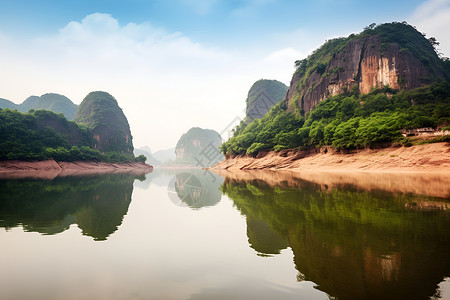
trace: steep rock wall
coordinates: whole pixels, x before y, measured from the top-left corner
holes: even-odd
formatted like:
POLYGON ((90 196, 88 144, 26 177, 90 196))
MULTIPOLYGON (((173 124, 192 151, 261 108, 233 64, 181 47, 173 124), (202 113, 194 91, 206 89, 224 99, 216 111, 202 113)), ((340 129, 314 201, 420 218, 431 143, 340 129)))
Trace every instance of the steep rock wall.
MULTIPOLYGON (((394 89, 409 89, 423 86, 430 83, 430 74, 424 64, 410 53, 395 43, 383 45, 380 37, 375 35, 357 39, 350 41, 344 51, 334 54, 323 73, 317 70, 311 73, 301 85, 299 75, 294 74, 285 99, 290 110, 297 106, 305 113, 311 111, 317 104, 328 97, 336 95, 346 89, 350 91, 357 87, 360 93, 368 93, 374 88, 380 88, 387 85, 394 89)), ((443 78, 444 74, 437 74, 443 78)))

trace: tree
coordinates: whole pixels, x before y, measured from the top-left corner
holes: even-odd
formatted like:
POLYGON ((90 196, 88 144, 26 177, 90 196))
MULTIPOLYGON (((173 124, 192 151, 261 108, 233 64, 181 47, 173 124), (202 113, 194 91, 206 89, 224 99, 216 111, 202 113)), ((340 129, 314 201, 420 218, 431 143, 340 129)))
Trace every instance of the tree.
POLYGON ((141 154, 140 156, 139 154, 139 156, 135 158, 136 162, 143 163, 145 163, 147 159, 147 158, 146 156, 141 154))

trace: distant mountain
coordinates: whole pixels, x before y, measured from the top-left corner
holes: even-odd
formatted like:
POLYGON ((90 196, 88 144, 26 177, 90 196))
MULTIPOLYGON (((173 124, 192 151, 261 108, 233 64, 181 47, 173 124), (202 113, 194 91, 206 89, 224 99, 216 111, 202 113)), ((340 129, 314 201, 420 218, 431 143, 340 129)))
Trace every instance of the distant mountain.
POLYGON ((208 129, 203 129, 198 127, 194 127, 181 136, 175 148, 176 156, 176 162, 178 163, 201 167, 209 167, 214 165, 224 159, 218 148, 221 144, 222 140, 220 136, 216 131, 208 129))
POLYGON ((84 99, 80 105, 74 120, 76 123, 86 125, 92 132, 94 140, 94 148, 104 152, 117 152, 125 154, 133 154, 132 136, 128 122, 122 110, 119 106, 115 98, 106 92, 97 91, 89 93, 84 99))
POLYGON ((145 146, 141 148, 135 148, 134 150, 134 154, 136 157, 140 155, 143 155, 147 157, 147 159, 146 163, 151 165, 153 166, 157 166, 161 164, 158 160, 154 158, 149 147, 147 146, 145 146))
POLYGON ((48 93, 41 96, 31 96, 27 98, 24 102, 18 105, 8 100, 0 98, 0 109, 4 108, 13 109, 17 110, 21 112, 27 112, 31 109, 37 110, 42 109, 51 111, 57 113, 63 113, 67 120, 73 120, 78 109, 78 106, 65 96, 57 94, 52 93, 48 93))
POLYGON ((160 150, 153 153, 152 154, 153 157, 157 160, 163 164, 170 161, 176 161, 175 148, 169 148, 171 149, 160 150))
POLYGON ((0 98, 0 109, 8 108, 9 109, 14 109, 18 110, 19 109, 19 105, 16 104, 11 101, 6 99, 0 98))
POLYGON ((67 120, 73 120, 78 109, 78 106, 65 96, 57 94, 52 93, 48 93, 39 97, 37 96, 31 96, 26 99, 23 103, 19 105, 19 111, 26 112, 32 109, 36 110, 41 109, 52 111, 56 113, 63 113, 67 120))
POLYGON ((288 89, 286 85, 280 82, 275 80, 271 80, 261 79, 254 83, 248 92, 248 96, 246 102, 246 117, 251 121, 256 118, 259 119, 265 114, 276 104, 282 101, 288 89))

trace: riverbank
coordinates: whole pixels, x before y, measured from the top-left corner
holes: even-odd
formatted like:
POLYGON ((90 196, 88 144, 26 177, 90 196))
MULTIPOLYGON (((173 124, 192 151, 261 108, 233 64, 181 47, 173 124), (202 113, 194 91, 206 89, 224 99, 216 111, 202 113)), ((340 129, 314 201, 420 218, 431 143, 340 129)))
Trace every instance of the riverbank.
POLYGON ((36 178, 51 179, 60 176, 76 176, 91 175, 113 173, 128 173, 138 175, 143 175, 152 171, 153 167, 147 164, 136 162, 115 163, 97 162, 87 162, 83 161, 77 162, 58 162, 54 160, 48 160, 44 161, 34 161, 30 162, 24 161, 0 161, 0 178, 36 178))
POLYGON ((349 153, 341 153, 332 151, 328 148, 324 148, 307 151, 288 150, 277 152, 260 153, 257 157, 244 156, 230 157, 211 168, 216 171, 225 170, 289 170, 293 171, 360 172, 429 172, 433 173, 437 172, 450 174, 450 147, 449 143, 435 143, 433 144, 417 145, 409 147, 394 147, 379 149, 371 149, 355 150, 349 153))

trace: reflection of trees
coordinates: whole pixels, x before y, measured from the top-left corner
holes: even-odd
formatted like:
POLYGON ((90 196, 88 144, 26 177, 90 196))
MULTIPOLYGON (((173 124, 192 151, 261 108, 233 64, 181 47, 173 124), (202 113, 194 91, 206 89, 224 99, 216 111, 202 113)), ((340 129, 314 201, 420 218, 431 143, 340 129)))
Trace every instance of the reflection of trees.
POLYGON ((188 170, 190 171, 176 174, 173 178, 168 187, 171 198, 176 197, 176 199, 171 199, 177 204, 182 203, 192 208, 198 208, 216 205, 221 199, 221 193, 219 189, 223 181, 223 178, 209 171, 199 170, 188 170), (171 192, 173 188, 175 192, 171 192))
POLYGON ((274 245, 274 241, 267 238, 269 229, 282 236, 293 250, 295 265, 301 274, 300 278, 316 282, 321 290, 340 299, 425 299, 433 294, 438 284, 450 269, 450 235, 447 230, 450 226, 450 212, 445 210, 423 211, 410 209, 411 204, 425 201, 443 203, 442 199, 408 195, 396 196, 387 192, 369 192, 346 189, 321 190, 318 185, 303 182, 300 189, 269 187, 262 181, 235 181, 226 179, 222 187, 223 192, 231 198, 236 206, 247 218, 249 243, 258 251, 271 255, 284 246, 282 240, 279 245, 274 245), (267 226, 255 226, 255 219, 264 222, 267 226))
POLYGON ((26 231, 34 231, 46 234, 55 234, 68 229, 71 224, 77 223, 84 235, 92 236, 96 240, 104 240, 111 234, 116 231, 128 209, 133 188, 134 175, 117 174, 111 175, 84 177, 69 177, 57 178, 51 181, 43 180, 8 180, 0 181, 0 226, 6 228, 16 227, 22 225, 26 231))

